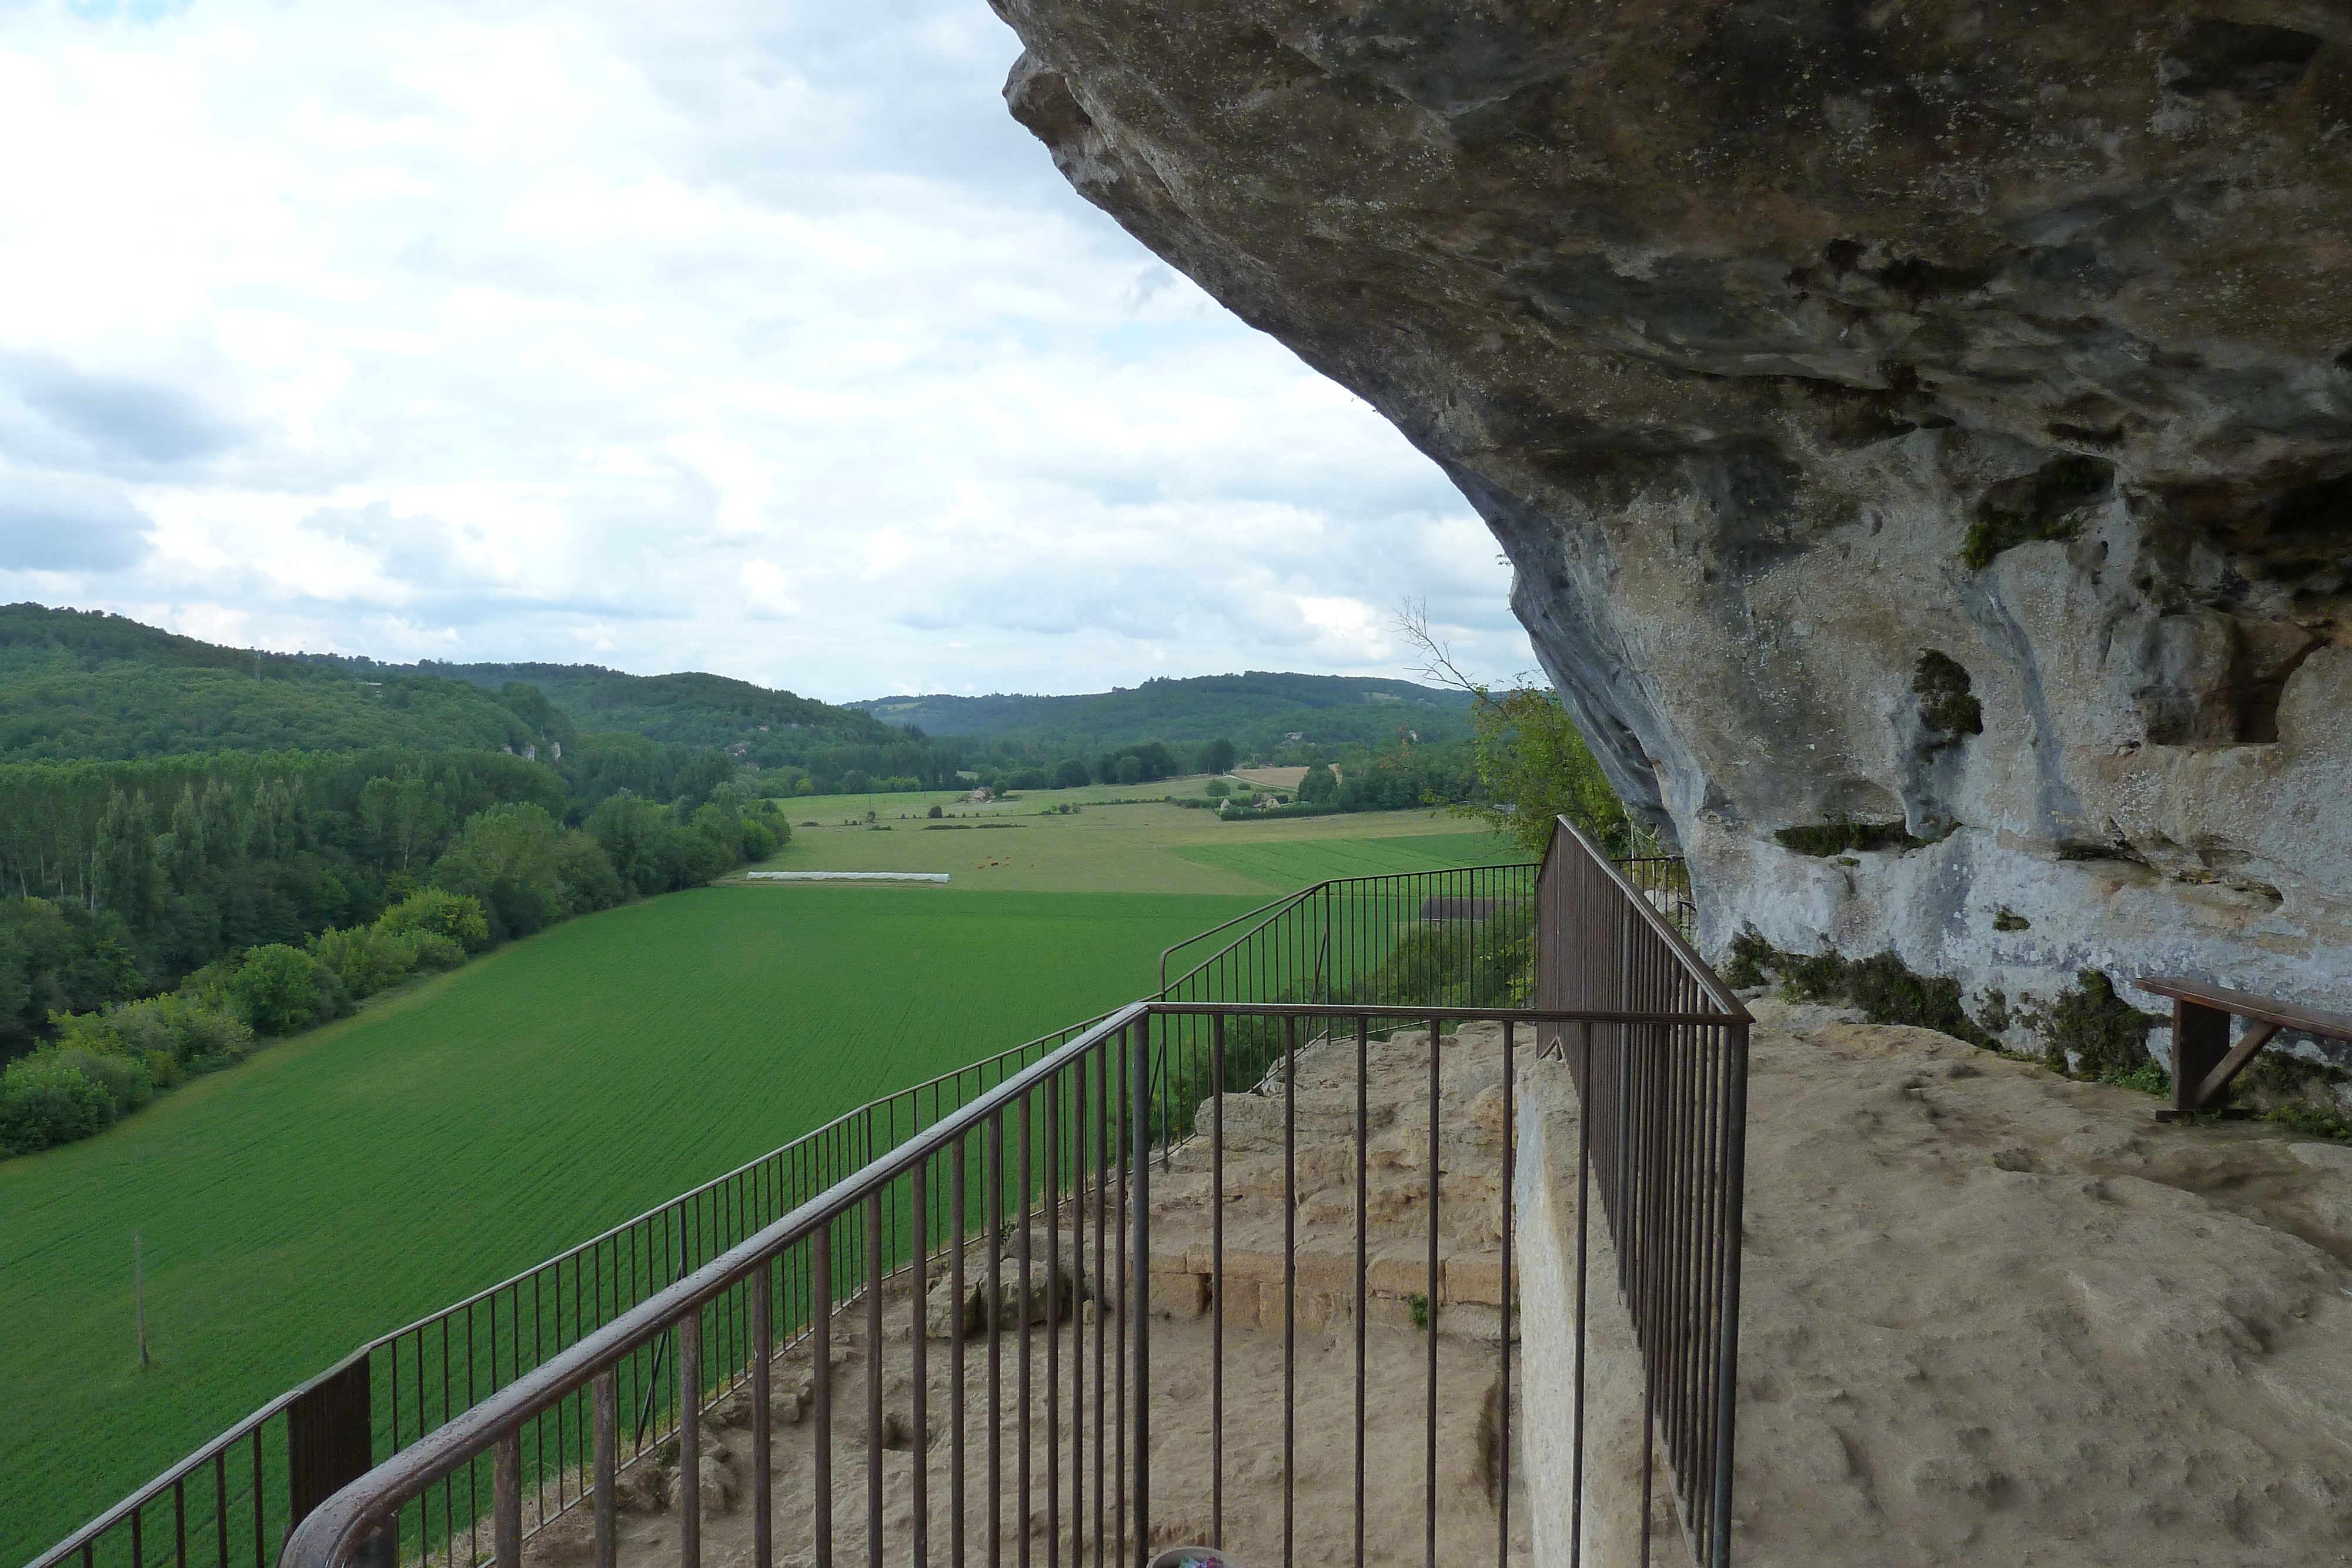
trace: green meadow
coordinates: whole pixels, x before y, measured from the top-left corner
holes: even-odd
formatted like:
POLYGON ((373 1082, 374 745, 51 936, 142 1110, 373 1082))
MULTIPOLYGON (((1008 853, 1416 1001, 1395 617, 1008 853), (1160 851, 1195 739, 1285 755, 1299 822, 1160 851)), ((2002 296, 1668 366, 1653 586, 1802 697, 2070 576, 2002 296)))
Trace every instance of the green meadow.
POLYGON ((270 1048, 162 1099, 99 1137, 0 1165, 0 1402, 16 1416, 0 1427, 0 1561, 23 1561, 212 1434, 367 1339, 514 1272, 876 1096, 1148 993, 1160 949, 1297 885, 1322 878, 1517 858, 1454 820, 1415 812, 1230 824, 1171 806, 1091 804, 1076 815, 991 814, 1007 826, 927 831, 919 819, 799 829, 773 869, 938 869, 955 878, 947 887, 723 883, 579 918, 371 1004, 357 1016, 270 1048), (133 1231, 143 1238, 152 1367, 136 1363, 131 1264, 133 1231))

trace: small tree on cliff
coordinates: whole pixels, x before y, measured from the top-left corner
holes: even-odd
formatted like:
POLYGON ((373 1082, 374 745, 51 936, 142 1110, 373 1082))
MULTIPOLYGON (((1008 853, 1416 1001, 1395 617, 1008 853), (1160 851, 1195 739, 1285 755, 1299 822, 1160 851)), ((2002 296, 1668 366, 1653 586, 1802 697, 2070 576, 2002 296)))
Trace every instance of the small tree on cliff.
POLYGON ((1541 856, 1551 840, 1555 818, 1566 816, 1611 856, 1663 853, 1658 838, 1633 820, 1612 788, 1558 695, 1523 673, 1500 691, 1465 676, 1429 631, 1423 606, 1408 602, 1398 616, 1398 632, 1421 648, 1428 658, 1420 674, 1472 696, 1473 750, 1481 799, 1449 808, 1518 841, 1532 856, 1541 856))

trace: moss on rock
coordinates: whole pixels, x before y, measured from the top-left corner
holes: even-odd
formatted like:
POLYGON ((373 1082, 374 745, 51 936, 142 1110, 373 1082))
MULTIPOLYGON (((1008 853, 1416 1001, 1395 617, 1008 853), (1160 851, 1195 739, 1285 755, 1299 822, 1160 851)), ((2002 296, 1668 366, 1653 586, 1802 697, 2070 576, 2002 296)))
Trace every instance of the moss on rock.
POLYGON ((1840 822, 1798 825, 1776 830, 1773 839, 1784 848, 1806 855, 1824 858, 1859 851, 1864 852, 1888 849, 1906 850, 1918 847, 1928 841, 1910 836, 1904 822, 1885 823, 1840 822))
POLYGON ((2062 992, 2052 1009, 2034 1021, 2044 1040, 2046 1062, 2055 1070, 2094 1078, 2135 1074, 2151 1063, 2146 1042, 2149 1029, 2167 1020, 2130 1006, 2116 994, 2111 980, 2103 971, 2088 968, 2078 971, 2076 987, 2062 992))

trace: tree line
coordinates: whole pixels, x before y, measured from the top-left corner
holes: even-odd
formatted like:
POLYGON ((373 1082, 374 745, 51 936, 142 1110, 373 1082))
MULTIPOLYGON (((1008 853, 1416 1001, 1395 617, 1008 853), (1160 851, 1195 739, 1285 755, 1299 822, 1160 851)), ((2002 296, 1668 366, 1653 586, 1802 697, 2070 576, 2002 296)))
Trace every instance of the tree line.
POLYGON ((790 832, 780 811, 752 795, 734 761, 719 753, 669 768, 661 758, 624 782, 579 797, 556 766, 499 752, 382 750, 350 755, 236 754, 140 761, 0 767, 0 1051, 48 1030, 48 1018, 168 989, 211 962, 260 945, 300 945, 327 929, 360 926, 428 885, 478 898, 490 941, 525 935, 565 915, 710 879, 744 859, 771 855, 790 832))

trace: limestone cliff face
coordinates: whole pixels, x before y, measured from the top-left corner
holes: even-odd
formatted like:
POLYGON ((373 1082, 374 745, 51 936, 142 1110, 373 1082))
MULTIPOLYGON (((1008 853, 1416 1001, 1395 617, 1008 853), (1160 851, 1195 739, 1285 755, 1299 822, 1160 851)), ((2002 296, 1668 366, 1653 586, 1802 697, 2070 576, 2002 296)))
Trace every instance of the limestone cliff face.
POLYGON ((1514 608, 1623 794, 1670 824, 1695 864, 1710 947, 1750 923, 1783 947, 1897 948, 1916 968, 2045 994, 2085 963, 2128 977, 2173 970, 2352 1005, 2352 9, 2328 0, 2045 5, 2021 0, 995 0, 1025 44, 1006 96, 1077 189, 1234 309, 1372 403, 1454 476, 1515 562, 1514 608), (1780 829, 1900 821, 1921 847, 1811 856, 1781 846, 1780 829))

